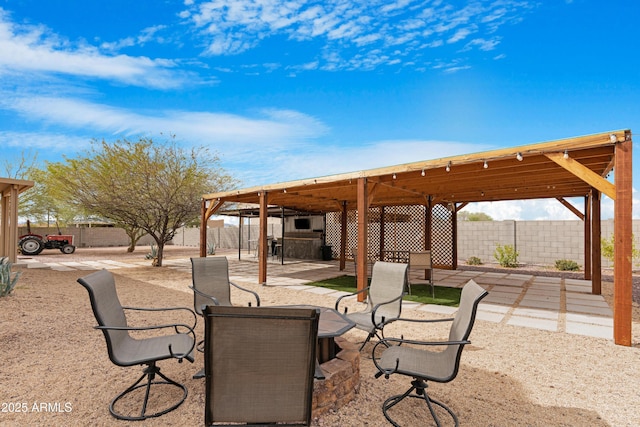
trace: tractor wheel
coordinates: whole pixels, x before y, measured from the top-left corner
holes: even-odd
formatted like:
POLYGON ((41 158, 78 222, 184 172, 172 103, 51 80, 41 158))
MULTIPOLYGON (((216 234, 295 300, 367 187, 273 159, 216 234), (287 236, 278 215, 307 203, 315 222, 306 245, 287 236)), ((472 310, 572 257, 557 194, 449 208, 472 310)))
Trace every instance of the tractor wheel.
POLYGON ((27 236, 20 240, 18 244, 22 254, 29 255, 37 255, 43 251, 45 245, 44 242, 40 239, 34 236, 27 236))
POLYGON ((70 244, 64 244, 60 249, 62 253, 67 254, 71 254, 75 252, 75 246, 70 244))

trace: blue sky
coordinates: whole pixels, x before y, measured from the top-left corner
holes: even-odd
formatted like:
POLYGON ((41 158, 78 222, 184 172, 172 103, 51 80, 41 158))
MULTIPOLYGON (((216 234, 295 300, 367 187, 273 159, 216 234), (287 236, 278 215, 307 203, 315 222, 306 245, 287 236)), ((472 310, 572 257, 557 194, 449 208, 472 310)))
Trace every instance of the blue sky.
MULTIPOLYGON (((0 0, 0 144, 3 160, 19 159, 23 151, 37 153, 39 161, 58 161, 88 147, 91 140, 149 137, 161 142, 171 134, 185 147, 205 145, 220 156, 223 168, 242 181, 242 187, 313 177, 621 129, 640 129, 640 38, 634 29, 640 10, 635 1, 553 0, 399 0, 395 1, 305 0, 150 1, 0 0)), ((566 208, 553 200, 472 205, 467 210, 488 212, 494 219, 577 219, 566 208)), ((612 201, 603 200, 603 218, 612 217, 612 201)), ((640 188, 640 170, 634 160, 634 188, 640 188)), ((640 215, 634 202, 634 219, 640 215)))

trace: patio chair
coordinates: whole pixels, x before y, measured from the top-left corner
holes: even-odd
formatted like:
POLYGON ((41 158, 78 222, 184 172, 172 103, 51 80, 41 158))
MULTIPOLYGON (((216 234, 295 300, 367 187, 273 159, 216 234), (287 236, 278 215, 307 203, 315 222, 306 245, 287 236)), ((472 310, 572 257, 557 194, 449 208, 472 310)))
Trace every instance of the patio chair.
POLYGON ((376 345, 373 350, 374 355, 378 345, 384 344, 388 347, 383 351, 378 361, 374 357, 374 363, 378 371, 375 375, 376 379, 383 375, 387 378, 393 374, 398 374, 413 377, 410 388, 403 394, 390 397, 384 401, 382 408, 385 418, 395 426, 399 425, 388 415, 388 410, 395 406, 405 398, 410 397, 424 400, 431 414, 437 425, 441 425, 440 420, 436 413, 436 405, 445 410, 451 417, 457 427, 458 419, 454 412, 443 403, 431 398, 427 392, 427 381, 432 381, 444 383, 452 381, 457 375, 462 351, 465 345, 471 343, 468 339, 475 320, 478 304, 488 293, 471 279, 463 288, 459 308, 454 318, 450 319, 421 320, 415 319, 398 319, 398 321, 408 321, 428 323, 446 321, 452 321, 448 339, 444 341, 425 342, 405 339, 387 338, 376 345), (422 346, 427 346, 434 349, 433 351, 420 348, 422 346))
POLYGON ((347 307, 343 308, 345 315, 356 323, 356 328, 366 331, 369 334, 359 349, 362 350, 369 340, 375 336, 380 340, 384 338, 383 326, 400 317, 402 305, 402 300, 407 284, 407 264, 378 261, 373 266, 370 285, 366 288, 357 292, 339 297, 335 304, 335 309, 339 310, 340 303, 344 298, 367 292, 366 308, 360 312, 348 313, 347 307))
MULTIPOLYGON (((251 299, 255 300, 256 306, 260 306, 260 298, 256 292, 244 288, 234 283, 229 280, 228 259, 222 255, 217 257, 201 257, 191 258, 192 270, 192 286, 188 286, 194 293, 194 308, 197 314, 202 315, 202 309, 203 305, 211 305, 232 306, 231 299, 231 287, 232 287, 251 294, 251 299)), ((251 306, 253 301, 249 301, 247 305, 251 306)))
MULTIPOLYGON (((257 293, 251 290, 242 287, 230 281, 228 267, 228 261, 226 257, 222 256, 216 257, 201 257, 191 258, 192 270, 192 286, 188 286, 194 292, 194 309, 197 314, 203 316, 203 307, 209 305, 232 306, 231 299, 231 287, 238 289, 251 295, 251 299, 255 300, 256 306, 260 306, 260 299, 257 293)), ((204 351, 204 340, 198 342, 197 349, 200 353, 204 351)), ((204 370, 200 370, 193 378, 204 378, 204 370)), ((249 301, 247 306, 251 306, 253 301, 249 301)))
POLYGON ((310 424, 316 359, 316 348, 320 311, 312 308, 236 307, 207 306, 204 311, 205 327, 205 425, 254 424, 260 425, 301 426, 310 424))
MULTIPOLYGON (((123 367, 138 365, 147 365, 143 373, 136 382, 114 398, 109 407, 111 414, 116 418, 124 420, 141 420, 166 414, 180 406, 187 396, 187 388, 162 374, 157 364, 158 361, 174 358, 180 362, 184 359, 194 362, 192 353, 195 345, 195 331, 196 315, 191 309, 179 307, 163 308, 146 308, 122 306, 117 295, 114 277, 108 270, 102 270, 78 279, 79 283, 87 289, 95 318, 98 324, 95 328, 102 331, 106 341, 109 358, 115 365, 123 367), (177 323, 143 327, 128 327, 125 310, 152 311, 183 310, 189 312, 193 317, 193 326, 177 323), (149 413, 147 408, 150 395, 158 397, 160 392, 149 393, 159 387, 164 391, 168 385, 182 390, 182 398, 176 403, 165 409, 158 409, 149 413), (140 388, 145 388, 144 397, 139 415, 122 414, 115 405, 132 392, 132 400, 139 393, 133 393, 140 388), (132 337, 129 331, 155 331, 154 336, 143 338, 132 337), (167 334, 160 331, 172 330, 167 334)), ((130 399, 124 399, 129 403, 130 399)))
MULTIPOLYGON (((432 256, 430 250, 424 250, 426 251, 413 252, 409 252, 409 272, 412 269, 416 269, 423 270, 425 275, 425 280, 428 278, 427 284, 431 286, 432 298, 435 298, 435 288, 433 278, 432 256)), ((411 282, 409 279, 408 286, 409 294, 411 294, 411 282)))

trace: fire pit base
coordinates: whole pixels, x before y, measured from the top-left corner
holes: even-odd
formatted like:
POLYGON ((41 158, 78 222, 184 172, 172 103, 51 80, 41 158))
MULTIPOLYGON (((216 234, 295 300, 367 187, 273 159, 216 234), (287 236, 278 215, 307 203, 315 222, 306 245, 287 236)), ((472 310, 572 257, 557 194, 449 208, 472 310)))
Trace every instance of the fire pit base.
POLYGON ((331 410, 337 409, 354 399, 360 388, 360 356, 357 345, 352 343, 341 337, 335 337, 335 343, 341 350, 337 353, 335 358, 324 363, 321 366, 326 378, 323 380, 314 380, 314 386, 312 408, 312 415, 314 418, 322 415, 331 410))

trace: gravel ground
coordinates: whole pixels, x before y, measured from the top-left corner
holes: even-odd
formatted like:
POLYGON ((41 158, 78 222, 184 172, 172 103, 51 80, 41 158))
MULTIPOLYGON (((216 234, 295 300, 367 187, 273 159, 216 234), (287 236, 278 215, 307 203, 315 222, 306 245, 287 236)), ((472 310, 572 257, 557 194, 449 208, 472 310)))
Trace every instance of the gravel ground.
MULTIPOLYGON (((109 414, 108 405, 113 396, 136 379, 142 369, 116 367, 108 360, 103 335, 92 328, 95 324, 86 292, 75 280, 91 271, 59 271, 19 268, 23 274, 13 294, 0 300, 0 414, 0 425, 21 426, 202 425, 204 417, 204 382, 190 378, 203 365, 202 354, 197 354, 195 364, 165 361, 160 364, 163 372, 188 386, 189 396, 180 408, 161 417, 140 423, 117 422, 109 414), (16 412, 16 403, 28 410, 16 412)), ((429 389, 431 394, 452 407, 463 426, 640 426, 640 381, 637 368, 640 364, 640 318, 635 306, 633 347, 617 346, 610 340, 552 332, 500 323, 477 321, 471 336, 472 344, 465 347, 458 376, 450 384, 431 383, 429 389)), ((392 375, 389 379, 372 377, 375 372, 368 345, 361 353, 361 384, 356 399, 337 410, 314 419, 312 426, 337 427, 388 426, 379 407, 390 395, 405 392, 410 379, 392 375)), ((139 267, 114 271, 122 304, 138 306, 191 306, 193 297, 189 291, 190 273, 166 268, 139 267)), ((332 306, 336 298, 275 286, 262 286, 249 281, 240 283, 259 293, 264 305, 305 304, 332 306)), ((446 337, 446 326, 419 326, 413 323, 395 322, 389 326, 387 335, 426 340, 446 337)), ((402 426, 430 425, 428 413, 415 402, 404 402, 396 408, 397 419, 402 426)), ((141 248, 134 254, 126 254, 124 247, 106 250, 78 250, 75 259, 143 259, 148 248, 141 248)), ((197 256, 197 248, 168 248, 167 257, 197 256)), ((415 318, 439 318, 434 314, 407 309, 405 316, 415 318)), ((362 341, 364 333, 353 329, 344 336, 352 342, 362 341)), ((72 258, 51 252, 38 256, 43 261, 72 258)), ((612 283, 603 283, 603 296, 612 294, 612 283)), ((202 337, 202 325, 198 323, 197 334, 202 337)), ((354 301, 350 311, 357 310, 354 301)))

